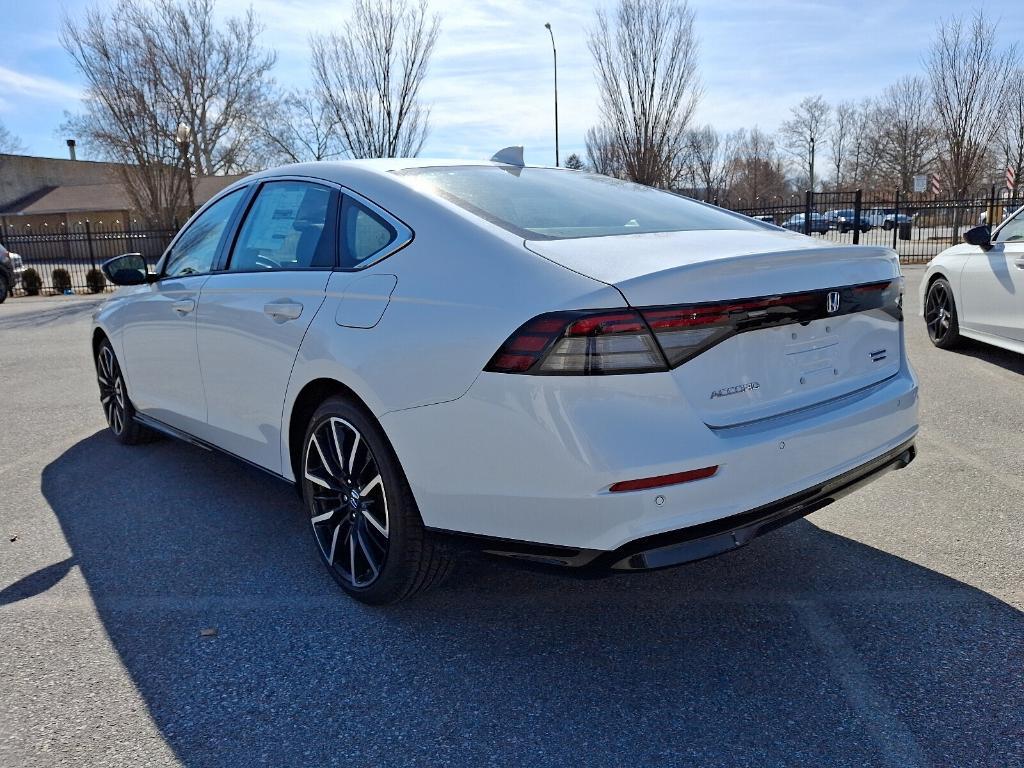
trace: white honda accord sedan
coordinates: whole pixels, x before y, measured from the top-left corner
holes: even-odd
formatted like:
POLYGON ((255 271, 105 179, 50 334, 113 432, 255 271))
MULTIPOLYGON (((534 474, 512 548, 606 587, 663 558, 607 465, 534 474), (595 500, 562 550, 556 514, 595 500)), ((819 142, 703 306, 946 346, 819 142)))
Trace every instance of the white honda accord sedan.
POLYGON ((92 337, 102 402, 112 433, 127 444, 159 431, 228 453, 299 486, 318 552, 345 592, 366 603, 393 603, 443 578, 456 553, 469 549, 590 574, 655 569, 716 555, 819 508, 916 455, 918 384, 904 352, 901 277, 896 255, 888 249, 831 245, 665 192, 582 172, 509 163, 391 159, 294 165, 256 174, 226 189, 191 218, 152 271, 134 254, 104 264, 109 279, 123 286, 97 313, 92 337))
POLYGON ((958 346, 962 336, 1024 354, 1024 206, 993 231, 986 225, 973 228, 964 234, 965 242, 947 249, 930 261, 921 286, 921 308, 932 343, 943 350, 958 346))

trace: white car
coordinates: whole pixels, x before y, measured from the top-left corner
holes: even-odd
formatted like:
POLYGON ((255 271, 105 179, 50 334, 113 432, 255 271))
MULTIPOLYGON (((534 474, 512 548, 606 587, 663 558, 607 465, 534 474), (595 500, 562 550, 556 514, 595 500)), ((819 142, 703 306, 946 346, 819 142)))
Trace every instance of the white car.
POLYGON ((963 336, 1024 354, 1024 206, 1006 220, 993 233, 986 224, 969 230, 964 235, 965 242, 945 250, 930 261, 921 286, 921 307, 931 341, 937 348, 948 349, 955 347, 963 336))
POLYGON ((183 227, 151 275, 139 256, 117 257, 103 268, 121 289, 96 314, 93 340, 102 401, 112 433, 128 444, 154 429, 227 452, 301 487, 314 538, 330 571, 349 595, 371 604, 397 601, 444 577, 455 552, 467 548, 567 569, 608 573, 659 568, 719 554, 824 505, 888 469, 903 467, 915 457, 918 384, 904 353, 900 270, 893 251, 829 245, 671 194, 583 172, 499 162, 387 159, 295 165, 252 175, 211 200, 183 227))
POLYGON ((913 218, 911 215, 902 213, 897 214, 894 209, 870 209, 863 212, 861 220, 865 223, 872 227, 880 228, 887 231, 893 229, 897 220, 899 224, 912 224, 913 218))

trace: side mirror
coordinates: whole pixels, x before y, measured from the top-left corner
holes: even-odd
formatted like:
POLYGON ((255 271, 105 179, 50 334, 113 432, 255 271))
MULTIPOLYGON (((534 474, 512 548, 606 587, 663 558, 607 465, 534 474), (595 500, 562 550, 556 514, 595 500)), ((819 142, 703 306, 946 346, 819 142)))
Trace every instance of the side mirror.
POLYGON ((983 225, 972 228, 966 231, 963 236, 964 241, 969 244, 979 246, 983 248, 987 248, 991 246, 991 231, 988 225, 983 225))
POLYGON ((144 284, 152 281, 145 259, 138 253, 132 253, 119 256, 104 262, 100 268, 103 273, 114 285, 125 286, 144 284))

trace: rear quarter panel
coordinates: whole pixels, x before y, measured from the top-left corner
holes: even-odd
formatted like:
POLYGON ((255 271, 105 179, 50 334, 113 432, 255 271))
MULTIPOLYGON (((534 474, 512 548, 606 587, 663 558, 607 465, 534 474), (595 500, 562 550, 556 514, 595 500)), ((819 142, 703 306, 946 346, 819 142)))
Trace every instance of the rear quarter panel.
MULTIPOLYGON (((625 302, 616 289, 550 262, 525 249, 522 240, 496 231, 433 201, 406 200, 404 207, 374 200, 406 222, 415 232, 413 241, 399 252, 363 271, 334 273, 328 285, 326 300, 311 325, 298 352, 284 407, 283 458, 289 457, 288 426, 297 396, 308 383, 318 379, 334 379, 353 390, 378 418, 389 412, 454 400, 466 393, 501 343, 526 320, 547 311, 570 308, 621 307, 625 302), (387 307, 379 321, 371 328, 345 327, 336 322, 343 301, 382 301, 387 307), (394 275, 394 287, 389 296, 367 296, 360 286, 367 275, 394 275)), ((369 286, 391 286, 390 280, 368 282, 369 286)), ((402 445, 394 445, 401 459, 402 445)))

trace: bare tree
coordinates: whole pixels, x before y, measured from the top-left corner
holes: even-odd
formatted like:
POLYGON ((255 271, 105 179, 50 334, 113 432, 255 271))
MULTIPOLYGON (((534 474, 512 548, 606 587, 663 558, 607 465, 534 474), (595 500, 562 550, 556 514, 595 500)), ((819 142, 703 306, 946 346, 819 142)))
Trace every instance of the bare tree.
POLYGON ((439 31, 441 17, 429 14, 426 0, 413 5, 405 0, 355 0, 351 18, 340 33, 313 35, 311 39, 313 70, 317 90, 334 119, 345 151, 355 158, 417 156, 429 130, 429 108, 420 104, 419 93, 439 31))
POLYGON ((731 185, 729 191, 729 201, 739 207, 753 207, 759 201, 765 201, 783 197, 789 193, 783 161, 772 137, 755 127, 748 132, 740 128, 731 140, 735 147, 731 163, 731 185))
POLYGON ((67 117, 66 124, 95 155, 126 164, 120 172, 135 209, 156 226, 171 226, 183 204, 187 181, 182 154, 174 139, 180 121, 190 127, 189 164, 199 175, 246 169, 252 143, 248 115, 261 112, 274 55, 261 52, 255 42, 260 29, 251 12, 241 19, 229 19, 221 30, 213 25, 213 0, 124 0, 108 9, 90 8, 80 19, 65 15, 61 24, 61 41, 86 80, 85 112, 67 117))
POLYGON ((252 7, 243 16, 229 18, 219 27, 214 20, 215 0, 155 0, 148 12, 149 24, 143 27, 156 54, 174 105, 191 129, 191 164, 198 176, 245 171, 259 166, 263 160, 256 155, 251 116, 267 114, 271 96, 269 75, 277 56, 259 46, 258 39, 263 29, 252 7))
POLYGON ((290 91, 282 94, 276 99, 270 115, 253 115, 255 130, 260 133, 265 144, 265 152, 268 158, 276 162, 289 163, 324 160, 339 156, 342 152, 335 120, 331 109, 314 91, 290 91))
POLYGON ((637 182, 654 186, 670 186, 679 167, 678 159, 684 148, 685 130, 692 117, 701 93, 697 70, 697 39, 693 29, 694 15, 686 0, 620 0, 610 16, 600 9, 596 13, 596 27, 589 32, 588 45, 594 58, 604 128, 617 148, 626 177, 637 182))
POLYGON ((844 154, 844 178, 847 184, 855 188, 869 187, 872 179, 874 165, 872 152, 875 145, 874 128, 871 118, 875 108, 874 103, 871 99, 864 99, 856 108, 852 122, 848 147, 844 154))
POLYGON ((707 202, 725 196, 729 171, 729 144, 710 124, 687 131, 686 142, 686 153, 689 163, 689 174, 692 180, 691 185, 707 202))
POLYGON ((1005 167, 1013 170, 1016 177, 1016 188, 1017 194, 1024 186, 1024 69, 1019 69, 1007 85, 1009 90, 1007 107, 1000 143, 1005 167))
POLYGON ((574 152, 569 155, 564 164, 566 168, 574 170, 580 170, 584 169, 584 163, 577 153, 574 152))
POLYGON ((779 132, 784 147, 795 159, 801 172, 805 174, 808 180, 808 188, 814 190, 816 181, 815 172, 816 152, 829 127, 830 121, 830 108, 821 95, 805 98, 791 110, 792 117, 783 123, 779 132))
POLYGON ((879 181, 891 189, 895 188, 907 192, 912 190, 913 176, 931 170, 936 160, 937 140, 936 122, 927 83, 922 77, 907 77, 902 78, 886 89, 875 104, 870 116, 872 142, 872 154, 879 181))
POLYGON ((968 22, 958 16, 942 23, 939 27, 926 61, 933 103, 941 133, 940 169, 946 186, 954 196, 961 199, 974 192, 986 174, 991 149, 999 128, 1003 124, 1007 95, 1006 88, 1018 63, 1016 43, 1001 51, 997 47, 994 26, 987 21, 982 11, 978 11, 968 22))
POLYGON ((620 178, 624 176, 621 154, 613 136, 605 127, 592 127, 587 130, 585 137, 585 142, 588 164, 594 173, 620 178))
POLYGON ((0 122, 0 153, 13 154, 22 153, 26 151, 25 145, 21 141, 19 137, 15 135, 4 125, 0 122))
POLYGON ((834 115, 829 132, 829 141, 831 153, 832 166, 834 170, 833 181, 837 189, 842 188, 845 180, 844 172, 849 164, 848 154, 856 140, 856 132, 858 117, 858 108, 855 102, 845 101, 836 105, 834 115))

